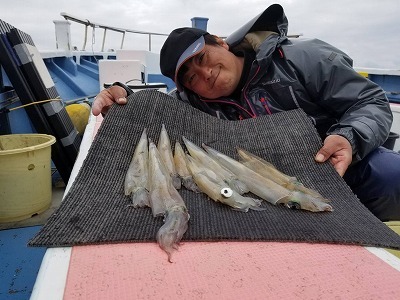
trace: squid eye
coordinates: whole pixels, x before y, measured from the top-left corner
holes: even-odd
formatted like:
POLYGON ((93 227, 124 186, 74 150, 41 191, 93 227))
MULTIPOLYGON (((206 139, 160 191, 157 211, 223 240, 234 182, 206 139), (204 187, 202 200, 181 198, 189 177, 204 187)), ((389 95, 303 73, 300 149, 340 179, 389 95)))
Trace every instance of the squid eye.
POLYGON ((233 193, 232 189, 225 187, 227 188, 222 188, 221 191, 221 195, 226 198, 228 198, 232 196, 233 194, 233 193))
POLYGON ((301 209, 301 205, 298 202, 290 201, 286 204, 286 208, 287 207, 290 209, 301 209))

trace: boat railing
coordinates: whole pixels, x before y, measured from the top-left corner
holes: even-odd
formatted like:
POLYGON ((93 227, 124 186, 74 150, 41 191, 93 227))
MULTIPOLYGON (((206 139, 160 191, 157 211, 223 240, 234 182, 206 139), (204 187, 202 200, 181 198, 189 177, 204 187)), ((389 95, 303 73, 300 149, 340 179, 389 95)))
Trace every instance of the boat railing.
POLYGON ((84 39, 82 50, 86 50, 86 46, 88 38, 88 30, 90 26, 94 31, 97 27, 104 30, 103 34, 101 51, 103 52, 104 50, 107 33, 109 31, 120 33, 122 34, 120 46, 120 49, 123 49, 126 34, 129 33, 133 34, 146 35, 148 36, 148 50, 151 51, 152 49, 152 36, 168 36, 168 34, 153 32, 135 30, 123 28, 115 27, 98 23, 97 22, 93 22, 87 19, 83 19, 64 12, 61 13, 61 16, 65 18, 65 20, 75 22, 81 24, 85 26, 84 39))
MULTIPOLYGON (((127 33, 143 35, 148 35, 148 51, 152 51, 152 36, 161 36, 166 37, 170 34, 155 32, 143 31, 130 29, 111 26, 91 21, 87 19, 80 18, 64 12, 61 12, 60 15, 67 21, 71 21, 80 24, 84 25, 84 39, 83 46, 81 50, 85 51, 89 34, 88 33, 90 26, 94 32, 97 28, 105 30, 103 32, 101 51, 102 53, 104 50, 107 34, 108 31, 119 33, 122 35, 121 38, 120 49, 123 49, 126 35, 127 33)), ((287 37, 298 38, 304 34, 292 34, 287 37)), ((205 19, 197 17, 192 19, 192 26, 196 21, 198 19, 205 19)), ((202 24, 200 28, 206 30, 206 25, 202 24)), ((227 36, 220 35, 221 38, 225 39, 227 36)))

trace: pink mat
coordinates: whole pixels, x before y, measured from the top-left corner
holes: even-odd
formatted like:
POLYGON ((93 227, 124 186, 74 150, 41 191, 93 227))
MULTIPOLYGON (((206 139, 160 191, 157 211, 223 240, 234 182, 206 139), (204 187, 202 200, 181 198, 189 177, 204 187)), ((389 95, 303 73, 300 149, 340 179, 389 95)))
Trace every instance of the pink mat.
POLYGON ((64 299, 286 299, 400 299, 400 272, 390 266, 362 247, 337 245, 264 242, 217 242, 213 243, 195 242, 182 243, 180 250, 173 255, 173 263, 168 263, 166 254, 154 243, 137 243, 73 247, 65 290, 64 299))

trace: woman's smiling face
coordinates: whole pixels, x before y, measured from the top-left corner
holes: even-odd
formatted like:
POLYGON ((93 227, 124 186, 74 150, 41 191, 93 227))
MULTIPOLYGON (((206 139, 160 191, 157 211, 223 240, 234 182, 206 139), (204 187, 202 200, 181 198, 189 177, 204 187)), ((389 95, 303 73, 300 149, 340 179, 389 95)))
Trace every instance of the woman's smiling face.
POLYGON ((210 99, 215 99, 221 97, 228 96, 233 93, 239 83, 243 68, 244 60, 242 57, 238 57, 229 51, 229 46, 221 39, 219 39, 219 45, 205 45, 202 51, 186 62, 185 66, 187 69, 181 80, 181 84, 202 97, 210 99))

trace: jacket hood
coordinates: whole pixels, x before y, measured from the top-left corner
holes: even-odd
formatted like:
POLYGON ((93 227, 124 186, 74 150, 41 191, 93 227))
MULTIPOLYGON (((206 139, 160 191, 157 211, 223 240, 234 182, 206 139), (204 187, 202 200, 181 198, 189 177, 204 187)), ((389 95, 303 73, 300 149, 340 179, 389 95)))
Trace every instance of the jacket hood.
POLYGON ((230 47, 232 48, 239 44, 243 39, 247 33, 257 31, 270 31, 278 33, 281 36, 286 36, 288 29, 288 21, 286 17, 282 6, 278 4, 273 4, 261 13, 231 34, 225 40, 230 47))

